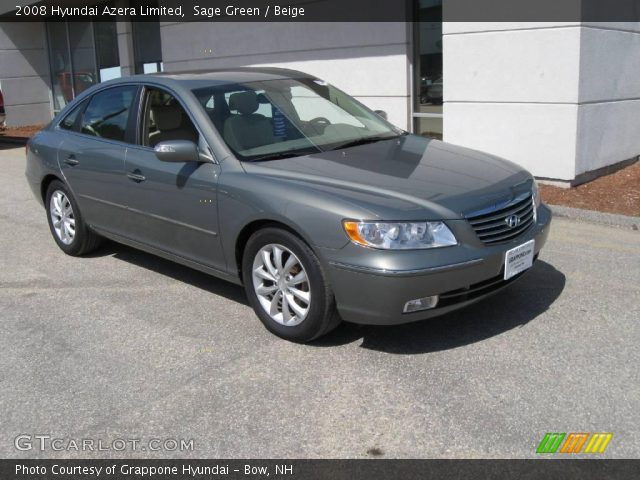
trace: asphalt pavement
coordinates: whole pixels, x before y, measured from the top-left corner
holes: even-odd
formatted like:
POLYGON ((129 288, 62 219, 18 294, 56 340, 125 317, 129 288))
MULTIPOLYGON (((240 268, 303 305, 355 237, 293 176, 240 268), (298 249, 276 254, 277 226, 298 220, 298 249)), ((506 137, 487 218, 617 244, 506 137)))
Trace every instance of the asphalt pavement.
POLYGON ((75 457, 311 458, 326 457, 436 458, 447 457, 472 458, 536 457, 536 448, 546 432, 612 432, 613 438, 602 457, 640 458, 640 231, 555 218, 546 248, 530 272, 500 294, 459 312, 423 322, 395 327, 372 327, 347 324, 311 345, 296 345, 274 337, 264 329, 247 304, 242 288, 127 247, 109 243, 87 258, 64 256, 51 238, 43 211, 24 180, 24 148, 0 150, 2 197, 0 209, 0 457, 75 457))

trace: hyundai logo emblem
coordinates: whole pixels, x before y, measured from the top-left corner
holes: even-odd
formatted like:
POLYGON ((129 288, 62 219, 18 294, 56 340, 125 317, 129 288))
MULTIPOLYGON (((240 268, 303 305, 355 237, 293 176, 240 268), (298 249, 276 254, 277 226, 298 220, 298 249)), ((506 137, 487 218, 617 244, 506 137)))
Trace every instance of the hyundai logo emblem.
POLYGON ((518 226, 520 224, 521 220, 519 216, 515 215, 511 215, 505 218, 505 222, 510 228, 514 228, 518 226))

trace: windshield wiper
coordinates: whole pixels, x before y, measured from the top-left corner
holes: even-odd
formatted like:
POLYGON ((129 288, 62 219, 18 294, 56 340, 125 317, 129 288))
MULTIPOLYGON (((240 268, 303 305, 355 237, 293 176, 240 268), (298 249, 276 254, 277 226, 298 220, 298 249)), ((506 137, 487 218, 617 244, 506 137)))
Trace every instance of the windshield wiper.
POLYGON ((310 150, 298 151, 278 152, 255 157, 251 157, 246 160, 252 162, 263 161, 281 159, 291 158, 316 153, 318 153, 318 149, 310 150))
POLYGON ((397 138, 402 135, 383 135, 377 135, 375 136, 365 137, 346 142, 338 145, 331 150, 340 150, 346 148, 373 143, 381 141, 386 140, 397 138))

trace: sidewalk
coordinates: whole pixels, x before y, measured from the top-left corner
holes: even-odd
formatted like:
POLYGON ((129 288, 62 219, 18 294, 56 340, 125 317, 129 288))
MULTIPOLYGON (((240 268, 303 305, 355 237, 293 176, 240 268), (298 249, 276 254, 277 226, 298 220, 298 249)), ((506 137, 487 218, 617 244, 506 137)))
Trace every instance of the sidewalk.
POLYGON ((561 217, 573 220, 581 221, 609 226, 619 227, 634 230, 636 231, 640 229, 640 217, 615 214, 575 208, 557 205, 549 205, 555 217, 561 217))

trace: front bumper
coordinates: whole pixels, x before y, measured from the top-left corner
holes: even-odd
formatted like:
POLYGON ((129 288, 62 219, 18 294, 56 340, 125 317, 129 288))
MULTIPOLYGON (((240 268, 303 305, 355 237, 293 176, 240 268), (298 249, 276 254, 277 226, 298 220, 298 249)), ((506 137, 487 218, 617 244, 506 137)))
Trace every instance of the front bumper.
POLYGON ((500 290, 517 279, 519 275, 507 281, 503 281, 504 256, 506 251, 535 238, 535 259, 547 240, 552 213, 544 204, 539 208, 537 222, 523 234, 512 240, 498 245, 485 246, 477 237, 466 220, 446 222, 461 243, 457 246, 430 250, 388 251, 369 249, 351 244, 341 250, 326 250, 322 253, 334 292, 339 312, 344 320, 356 323, 385 325, 407 323, 432 317, 466 306, 500 290), (440 300, 436 308, 413 313, 402 313, 405 303, 410 300, 440 294, 440 300))

